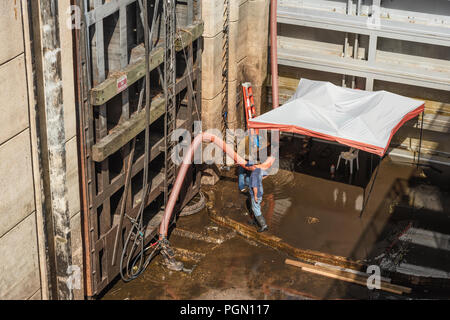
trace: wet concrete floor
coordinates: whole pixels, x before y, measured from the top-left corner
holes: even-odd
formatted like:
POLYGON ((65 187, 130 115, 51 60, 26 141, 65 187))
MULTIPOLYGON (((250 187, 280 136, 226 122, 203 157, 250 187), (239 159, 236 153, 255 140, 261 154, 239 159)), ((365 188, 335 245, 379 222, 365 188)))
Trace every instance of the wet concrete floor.
POLYGON ((173 272, 165 268, 162 262, 161 256, 157 256, 150 264, 145 272, 136 280, 126 283, 119 279, 115 282, 101 298, 114 300, 177 299, 223 299, 228 300, 241 299, 245 300, 260 299, 282 299, 295 300, 328 299, 355 299, 398 298, 388 294, 370 291, 366 288, 358 285, 337 281, 304 272, 295 267, 289 266, 284 263, 287 256, 281 252, 242 238, 229 229, 210 222, 208 214, 205 210, 195 215, 180 218, 177 224, 177 229, 172 234, 170 239, 179 259, 185 263, 185 267, 193 269, 192 272, 173 272))
MULTIPOLYGON (((442 241, 450 232, 448 200, 448 193, 432 185, 415 166, 393 163, 387 157, 382 163, 367 206, 360 219, 363 200, 367 195, 370 182, 363 187, 288 170, 282 170, 264 180, 263 212, 270 227, 270 232, 295 247, 323 252, 362 261, 367 264, 376 264, 393 271, 422 273, 431 272, 431 276, 445 277, 450 270, 450 251, 442 241), (420 241, 413 241, 415 232, 409 234, 410 230, 424 230, 431 233, 431 239, 422 236, 420 241)), ((218 225, 211 221, 206 209, 197 214, 179 219, 169 239, 178 256, 192 272, 175 272, 167 270, 162 264, 161 255, 155 258, 141 277, 129 283, 117 280, 101 298, 106 299, 338 299, 374 299, 431 298, 436 295, 423 293, 401 297, 379 291, 372 291, 362 286, 331 279, 309 273, 285 264, 286 254, 239 236, 231 229, 218 225)), ((248 195, 239 191, 237 187, 237 178, 232 169, 217 185, 207 188, 215 194, 214 208, 220 214, 241 222, 249 221, 249 210, 248 195)))

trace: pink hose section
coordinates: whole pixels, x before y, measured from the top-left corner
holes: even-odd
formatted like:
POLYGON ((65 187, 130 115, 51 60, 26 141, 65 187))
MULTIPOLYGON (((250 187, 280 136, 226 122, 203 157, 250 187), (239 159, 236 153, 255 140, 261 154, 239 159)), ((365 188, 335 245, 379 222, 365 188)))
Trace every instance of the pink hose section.
MULTIPOLYGON (((200 147, 202 142, 213 142, 224 151, 233 159, 235 163, 249 170, 253 171, 256 167, 245 167, 247 161, 237 154, 234 150, 233 146, 226 144, 223 140, 216 136, 208 133, 202 133, 196 136, 185 155, 181 165, 166 207, 164 216, 160 225, 159 236, 162 237, 166 237, 169 223, 184 180, 193 158, 195 150, 200 147)), ((269 159, 273 164, 273 159, 269 159)))
POLYGON ((270 19, 270 27, 271 49, 271 63, 272 85, 272 101, 273 109, 278 108, 279 104, 279 96, 278 73, 278 66, 277 43, 277 0, 271 0, 270 19))
MULTIPOLYGON (((234 151, 233 147, 226 145, 224 141, 216 136, 206 133, 202 133, 197 136, 192 143, 187 152, 180 167, 171 195, 170 195, 162 221, 160 225, 159 237, 166 237, 169 223, 184 180, 193 158, 194 152, 200 145, 202 141, 205 142, 213 142, 223 150, 239 165, 245 168, 246 161, 234 151)), ((272 94, 273 108, 277 108, 279 104, 278 67, 277 44, 277 0, 271 0, 270 27, 271 49, 271 62, 272 84, 272 94)), ((250 166, 249 170, 254 170, 254 168, 250 166)))

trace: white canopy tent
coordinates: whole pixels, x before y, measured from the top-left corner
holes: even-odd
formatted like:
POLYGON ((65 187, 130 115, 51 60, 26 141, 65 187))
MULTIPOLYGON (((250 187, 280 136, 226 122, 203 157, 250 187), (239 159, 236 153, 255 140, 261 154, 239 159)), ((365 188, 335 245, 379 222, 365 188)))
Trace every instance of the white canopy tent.
POLYGON ((333 141, 382 156, 384 155, 394 134, 404 123, 420 114, 424 109, 424 102, 384 91, 370 92, 361 90, 338 87, 329 82, 301 79, 296 92, 289 101, 282 106, 250 120, 248 124, 249 128, 260 129, 277 129, 281 131, 296 133, 333 141))

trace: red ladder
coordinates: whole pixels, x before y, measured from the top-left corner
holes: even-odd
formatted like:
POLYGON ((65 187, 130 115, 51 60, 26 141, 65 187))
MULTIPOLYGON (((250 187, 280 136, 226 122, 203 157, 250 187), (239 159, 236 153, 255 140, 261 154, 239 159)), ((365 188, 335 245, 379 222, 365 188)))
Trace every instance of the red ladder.
POLYGON ((247 128, 248 130, 249 120, 253 119, 256 115, 256 113, 254 99, 251 83, 250 82, 246 82, 242 84, 243 89, 244 101, 244 107, 246 118, 246 122, 247 128))
POLYGON ((244 107, 246 118, 246 122, 247 128, 249 132, 250 137, 254 136, 255 138, 255 144, 258 148, 259 146, 259 130, 249 129, 249 125, 249 120, 253 119, 256 115, 256 111, 255 106, 253 92, 252 87, 250 82, 246 82, 242 84, 243 90, 244 103, 244 107))

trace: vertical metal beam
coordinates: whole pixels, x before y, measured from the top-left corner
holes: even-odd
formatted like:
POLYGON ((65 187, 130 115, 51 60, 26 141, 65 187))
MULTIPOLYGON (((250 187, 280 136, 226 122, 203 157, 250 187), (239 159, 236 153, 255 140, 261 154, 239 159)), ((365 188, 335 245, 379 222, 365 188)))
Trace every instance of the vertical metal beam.
MULTIPOLYGON (((121 6, 119 12, 119 24, 120 36, 119 34, 120 42, 120 64, 122 70, 128 65, 128 40, 127 17, 127 6, 121 6)), ((126 120, 130 117, 129 102, 129 90, 126 88, 122 94, 122 120, 126 120)))
POLYGON ((223 0, 224 13, 223 14, 223 27, 222 32, 223 36, 222 43, 222 122, 223 120, 222 133, 223 137, 226 137, 226 133, 228 117, 228 92, 229 88, 228 83, 229 56, 229 28, 230 6, 230 0, 223 0))
POLYGON ((92 152, 91 148, 95 142, 95 128, 93 110, 88 100, 88 92, 92 87, 92 70, 96 63, 90 59, 92 55, 91 37, 90 36, 89 27, 86 22, 86 14, 89 10, 88 0, 77 0, 83 14, 81 21, 82 28, 80 32, 80 61, 81 65, 80 80, 80 91, 84 100, 80 104, 80 120, 79 125, 84 127, 79 129, 86 134, 80 136, 80 144, 85 144, 79 148, 84 148, 80 155, 86 154, 82 161, 85 161, 85 179, 87 195, 85 207, 88 210, 83 213, 84 249, 85 263, 84 267, 85 273, 85 285, 87 297, 93 297, 95 290, 96 282, 94 279, 97 268, 94 254, 95 250, 95 241, 98 230, 96 212, 97 208, 92 207, 92 200, 96 197, 97 183, 96 178, 95 165, 92 159, 92 152))
MULTIPOLYGON (((376 58, 377 47, 378 37, 375 33, 371 33, 369 36, 368 60, 368 62, 372 64, 375 62, 376 58)), ((381 0, 373 0, 372 3, 371 13, 372 19, 378 22, 380 11, 381 0)), ((374 82, 374 78, 370 76, 366 78, 366 86, 365 90, 372 91, 373 91, 374 82)))
MULTIPOLYGON (((104 81, 106 77, 105 62, 104 31, 103 19, 95 23, 95 57, 93 58, 94 64, 94 86, 104 81)), ((100 214, 96 211, 100 208, 94 208, 93 213, 93 220, 100 223, 100 228, 97 227, 101 235, 105 234, 108 230, 111 224, 110 205, 110 201, 107 197, 102 205, 100 214), (97 219, 97 215, 100 215, 100 219, 97 219)), ((95 137, 97 141, 98 141, 107 135, 107 113, 106 104, 103 105, 99 106, 98 105, 99 111, 98 119, 95 120, 95 128, 96 132, 95 137)), ((109 183, 109 160, 107 159, 101 163, 101 170, 97 175, 97 194, 101 194, 106 190, 109 183)), ((101 283, 108 271, 105 269, 107 264, 106 261, 107 255, 103 254, 102 261, 100 261, 96 258, 94 262, 96 268, 94 269, 95 275, 98 279, 97 284, 101 283), (102 270, 102 275, 99 271, 102 270)), ((95 0, 94 4, 94 8, 100 8, 103 4, 103 0, 95 0)))
POLYGON ((194 6, 193 4, 194 0, 187 0, 187 24, 190 25, 193 23, 194 15, 194 6))
MULTIPOLYGON (((121 6, 119 11, 120 47, 121 52, 120 55, 120 61, 121 69, 127 68, 129 59, 128 42, 128 35, 127 10, 127 6, 121 6)), ((129 119, 131 115, 129 101, 130 93, 128 88, 122 92, 122 109, 121 122, 129 119)), ((128 158, 134 156, 134 152, 131 153, 130 145, 127 144, 122 151, 124 161, 123 162, 123 167, 126 173, 128 162, 134 160, 128 158)), ((132 192, 130 188, 127 195, 122 197, 122 202, 126 197, 127 201, 126 206, 130 211, 132 204, 132 192)), ((118 232, 122 232, 119 229, 118 232)), ((112 261, 113 263, 116 261, 112 261)))
POLYGON ((176 5, 175 0, 163 0, 164 4, 163 13, 164 17, 165 33, 164 76, 164 83, 166 107, 164 133, 165 141, 165 162, 164 199, 164 203, 167 204, 170 191, 170 186, 175 179, 176 170, 175 165, 171 160, 171 156, 174 144, 171 140, 171 134, 176 128, 177 111, 176 110, 176 92, 175 88, 176 80, 176 58, 175 45, 176 23, 176 5))
POLYGON ((53 260, 54 275, 52 291, 52 298, 62 300, 73 299, 73 291, 69 284, 70 279, 69 268, 72 264, 71 238, 70 227, 70 217, 67 196, 67 183, 66 179, 67 173, 66 163, 65 136, 62 81, 61 68, 61 47, 59 33, 58 0, 40 0, 37 8, 40 19, 35 19, 40 21, 40 41, 36 48, 42 56, 41 65, 41 72, 39 82, 40 86, 38 95, 40 95, 42 112, 40 121, 41 133, 41 146, 44 168, 44 184, 45 204, 49 220, 48 233, 50 250, 53 260))

